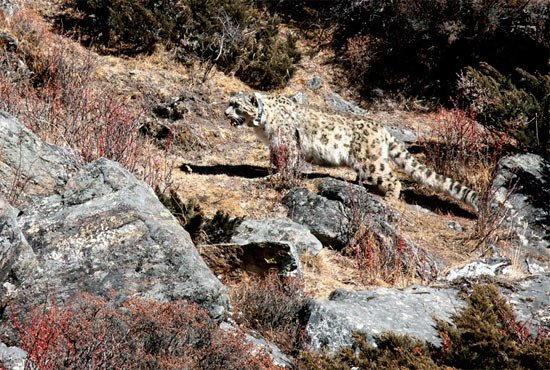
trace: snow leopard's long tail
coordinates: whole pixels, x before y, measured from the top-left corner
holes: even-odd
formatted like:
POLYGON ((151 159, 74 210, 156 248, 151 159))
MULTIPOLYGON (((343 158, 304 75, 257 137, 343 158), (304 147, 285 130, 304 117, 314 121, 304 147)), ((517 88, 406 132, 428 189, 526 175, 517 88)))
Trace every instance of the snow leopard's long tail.
POLYGON ((430 170, 424 165, 418 162, 407 150, 404 145, 388 133, 389 155, 399 167, 416 181, 433 189, 450 195, 454 198, 464 202, 472 207, 477 213, 479 208, 478 203, 478 196, 475 191, 465 186, 459 182, 430 170))

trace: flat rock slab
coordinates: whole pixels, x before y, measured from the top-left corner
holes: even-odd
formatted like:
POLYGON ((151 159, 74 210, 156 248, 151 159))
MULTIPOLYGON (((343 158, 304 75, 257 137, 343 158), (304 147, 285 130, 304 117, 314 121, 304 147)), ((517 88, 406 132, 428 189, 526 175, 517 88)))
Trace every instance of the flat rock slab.
POLYGON ((312 255, 316 255, 321 251, 323 247, 321 243, 316 237, 312 235, 308 228, 289 219, 285 218, 280 218, 276 219, 254 220, 245 220, 239 226, 231 239, 232 243, 244 244, 252 242, 288 242, 293 244, 300 255, 307 253, 312 255))
POLYGON ((326 301, 311 301, 309 308, 311 313, 306 328, 306 332, 310 339, 312 350, 319 351, 325 348, 332 353, 336 352, 339 348, 352 346, 352 333, 359 331, 365 333, 370 343, 374 345, 376 336, 389 331, 399 334, 407 334, 436 345, 441 343, 434 327, 435 323, 433 317, 450 322, 450 315, 456 311, 465 304, 457 297, 458 290, 449 288, 436 288, 413 286, 405 289, 377 288, 372 290, 354 292, 341 289, 335 290, 326 301))

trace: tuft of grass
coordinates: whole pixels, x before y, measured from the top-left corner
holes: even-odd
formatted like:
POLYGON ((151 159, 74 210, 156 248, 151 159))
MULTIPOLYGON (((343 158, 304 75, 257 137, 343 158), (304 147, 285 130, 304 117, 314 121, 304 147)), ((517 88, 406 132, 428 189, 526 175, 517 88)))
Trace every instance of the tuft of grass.
POLYGON ((213 218, 207 218, 197 201, 193 199, 187 202, 183 202, 175 189, 170 189, 166 195, 157 188, 156 193, 162 203, 166 206, 179 222, 189 233, 192 239, 195 244, 210 244, 227 243, 231 238, 244 219, 240 217, 233 217, 221 211, 217 211, 213 218))

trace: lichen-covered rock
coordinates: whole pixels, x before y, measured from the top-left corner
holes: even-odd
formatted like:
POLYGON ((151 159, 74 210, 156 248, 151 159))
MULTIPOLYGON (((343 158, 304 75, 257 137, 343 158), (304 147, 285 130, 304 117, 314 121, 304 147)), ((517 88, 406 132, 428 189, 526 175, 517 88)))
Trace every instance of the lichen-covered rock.
POLYGON ((16 347, 9 347, 4 344, 0 342, 0 368, 7 370, 23 370, 27 367, 25 367, 27 356, 26 352, 20 348, 16 347))
POLYGON ((63 303, 73 295, 84 292, 106 296, 115 294, 120 299, 136 296, 156 300, 187 300, 198 303, 209 310, 213 316, 221 316, 229 303, 226 289, 212 273, 203 261, 187 233, 146 184, 138 180, 118 163, 103 158, 84 166, 74 154, 64 149, 44 142, 9 115, 0 112, 0 190, 6 197, 6 201, 17 201, 19 212, 7 205, 3 205, 0 215, 2 222, 0 261, 0 278, 5 279, 7 274, 13 281, 2 281, 2 297, 8 293, 32 306, 45 301, 50 294, 63 303))
POLYGON ((531 334, 536 335, 540 333, 550 332, 550 275, 544 274, 532 276, 520 281, 508 285, 500 291, 512 305, 516 314, 518 321, 525 324, 526 328, 530 329, 531 334))
POLYGON ((21 230, 17 221, 18 210, 10 206, 1 195, 0 198, 0 306, 6 303, 5 300, 9 298, 10 288, 13 284, 10 280, 14 279, 20 281, 24 280, 30 273, 35 266, 36 258, 31 248, 28 244, 21 230))
POLYGON ((5 281, 8 275, 11 271, 22 249, 30 249, 17 223, 16 217, 18 211, 5 202, 4 198, 0 196, 0 283, 5 281))
POLYGON ((375 344, 375 337, 385 332, 393 332, 399 334, 406 334, 439 346, 440 340, 434 327, 434 317, 450 322, 450 315, 465 304, 458 298, 456 289, 447 289, 413 286, 402 290, 391 288, 377 288, 372 290, 354 292, 341 289, 334 291, 326 301, 317 300, 310 303, 309 309, 311 313, 306 326, 306 333, 309 337, 312 350, 319 351, 325 348, 333 354, 342 347, 349 347, 352 343, 352 333, 357 332, 365 333, 370 343, 375 344))
POLYGON ((75 293, 84 292, 107 295, 112 291, 122 297, 139 296, 160 301, 184 299, 199 303, 211 309, 213 313, 221 314, 227 304, 227 295, 225 289, 207 267, 195 248, 188 234, 171 214, 159 201, 151 189, 115 162, 103 158, 84 167, 71 178, 61 193, 45 197, 22 209, 19 221, 24 234, 37 255, 38 263, 37 271, 21 293, 31 297, 44 297, 46 292, 53 292, 59 300, 65 300, 75 293))
POLYGON ((304 188, 293 188, 289 192, 283 199, 283 203, 287 209, 287 213, 292 220, 307 227, 311 232, 323 245, 338 248, 342 248, 347 241, 344 236, 344 231, 346 227, 346 222, 343 217, 343 212, 342 205, 336 201, 327 199, 311 192, 304 188))

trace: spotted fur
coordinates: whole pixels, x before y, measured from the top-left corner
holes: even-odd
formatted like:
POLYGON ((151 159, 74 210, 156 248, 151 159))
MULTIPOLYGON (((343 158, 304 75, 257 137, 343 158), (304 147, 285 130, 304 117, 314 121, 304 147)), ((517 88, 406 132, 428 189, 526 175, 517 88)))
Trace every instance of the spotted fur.
POLYGON ((417 161, 400 142, 389 133, 384 126, 377 123, 371 118, 362 116, 346 115, 305 106, 290 98, 274 95, 238 94, 232 97, 225 112, 235 126, 246 124, 254 128, 256 134, 272 148, 282 141, 294 143, 302 156, 310 163, 328 166, 348 166, 357 172, 359 180, 369 184, 375 185, 391 197, 398 198, 401 190, 401 183, 392 172, 391 160, 416 181, 437 191, 445 193, 471 206, 477 211, 477 195, 475 191, 450 178, 436 173, 417 161))

